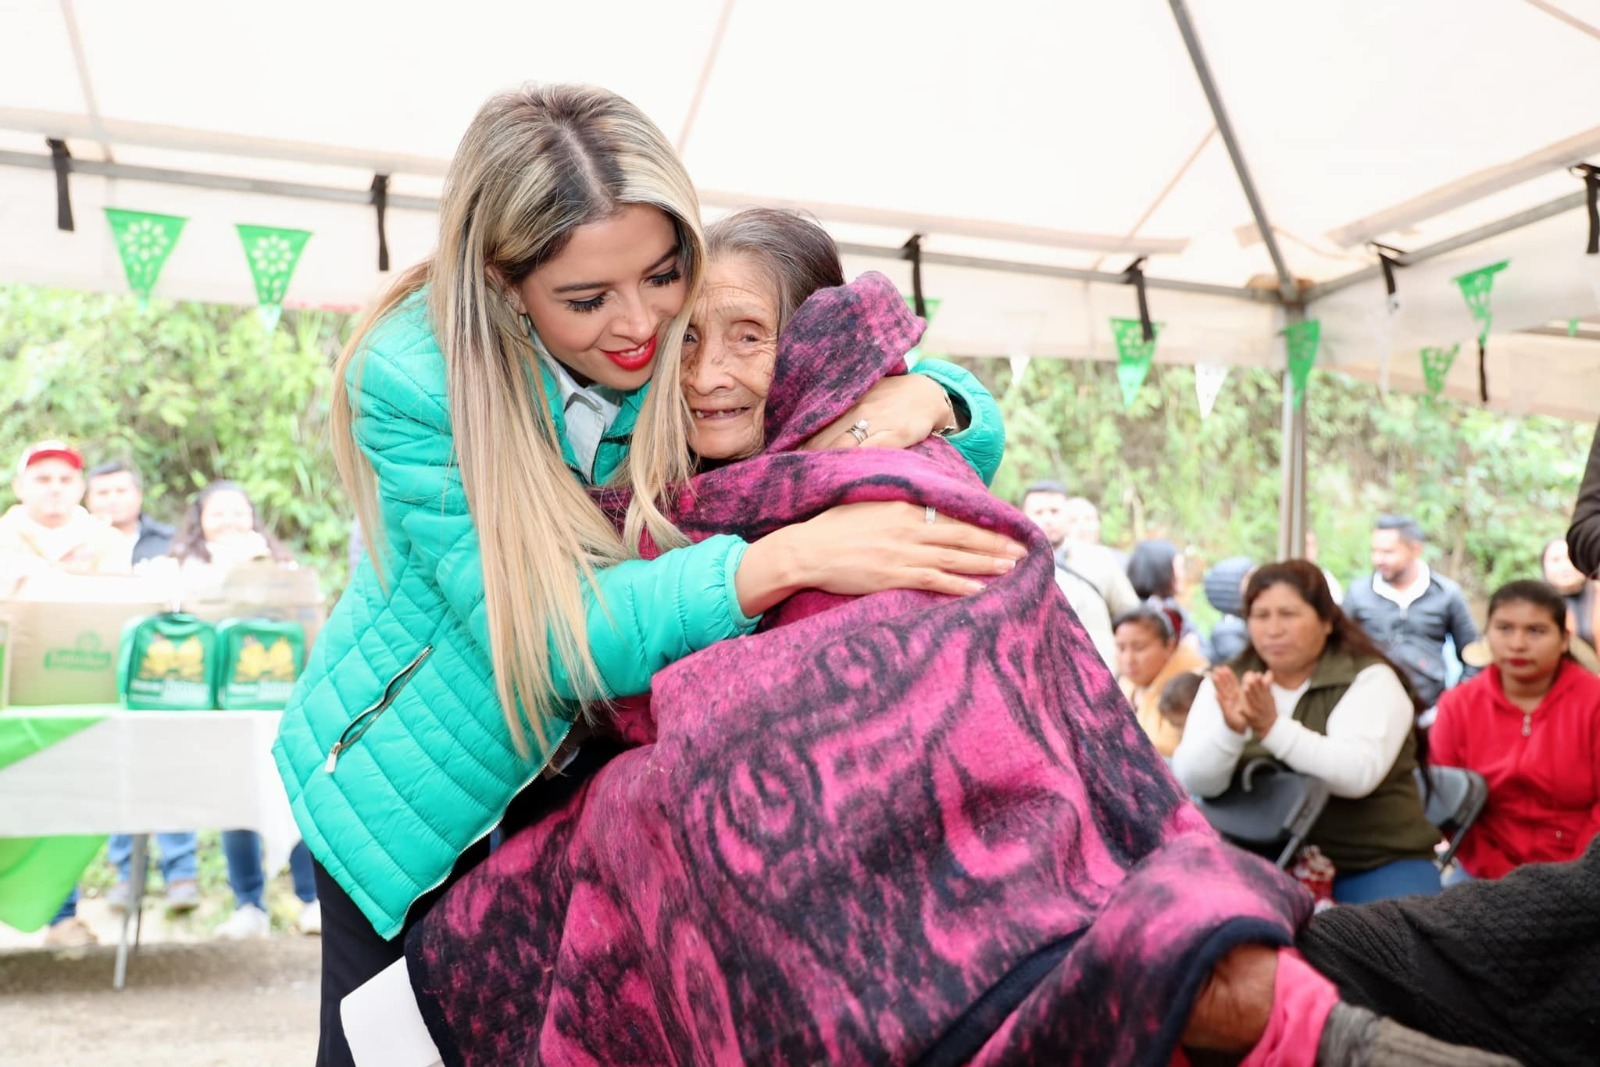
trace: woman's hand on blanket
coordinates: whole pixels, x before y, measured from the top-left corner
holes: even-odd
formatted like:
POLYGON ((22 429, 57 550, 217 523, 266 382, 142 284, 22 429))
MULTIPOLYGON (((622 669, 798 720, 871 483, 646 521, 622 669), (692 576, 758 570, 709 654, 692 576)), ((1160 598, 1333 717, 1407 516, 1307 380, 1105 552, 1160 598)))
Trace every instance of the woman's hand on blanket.
POLYGON ((979 592, 984 586, 974 578, 1007 574, 1026 553, 1025 546, 997 533, 943 516, 928 524, 926 508, 903 502, 865 502, 836 506, 810 520, 783 528, 749 545, 735 579, 741 608, 748 615, 760 614, 795 592, 810 588, 841 595, 863 595, 891 589, 917 589, 959 596, 979 592))
POLYGON ((854 407, 810 439, 802 448, 806 450, 818 450, 863 447, 903 449, 920 443, 935 433, 955 425, 953 408, 942 386, 930 377, 918 374, 905 374, 879 380, 854 407), (852 434, 851 429, 863 421, 867 424, 863 435, 852 434))

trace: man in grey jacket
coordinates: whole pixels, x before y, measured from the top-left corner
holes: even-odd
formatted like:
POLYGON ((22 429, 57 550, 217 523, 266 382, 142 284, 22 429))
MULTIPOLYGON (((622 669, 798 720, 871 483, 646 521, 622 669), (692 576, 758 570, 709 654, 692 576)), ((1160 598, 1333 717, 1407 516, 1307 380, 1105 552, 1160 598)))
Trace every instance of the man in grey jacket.
POLYGON ((1020 505, 1025 514, 1040 527, 1055 551, 1057 584, 1066 596, 1102 657, 1115 675, 1117 669, 1113 619, 1139 606, 1139 601, 1127 576, 1109 549, 1101 545, 1081 543, 1068 538, 1071 519, 1067 489, 1060 482, 1046 480, 1032 483, 1024 492, 1020 505))
MULTIPOLYGON (((1372 534, 1372 560, 1375 570, 1371 577, 1353 582, 1345 597, 1343 608, 1390 658, 1404 670, 1423 705, 1431 710, 1447 685, 1444 639, 1451 638, 1458 654, 1479 636, 1463 593, 1454 582, 1433 572, 1422 559, 1423 537, 1417 522, 1405 516, 1381 515, 1372 534)), ((1469 668, 1463 677, 1476 673, 1469 668)))

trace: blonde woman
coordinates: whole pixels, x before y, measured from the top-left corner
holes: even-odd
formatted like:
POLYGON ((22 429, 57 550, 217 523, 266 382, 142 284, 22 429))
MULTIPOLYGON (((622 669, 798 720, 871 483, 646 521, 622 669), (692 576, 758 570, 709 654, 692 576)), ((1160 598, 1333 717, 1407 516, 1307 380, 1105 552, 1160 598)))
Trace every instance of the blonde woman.
MULTIPOLYGON (((839 507, 749 544, 728 535, 690 545, 656 506, 688 472, 687 411, 677 391, 681 341, 704 258, 694 190, 667 140, 633 105, 602 90, 552 85, 493 97, 469 126, 448 173, 434 257, 400 277, 358 331, 337 365, 332 432, 337 462, 354 498, 370 550, 323 631, 284 720, 275 753, 298 823, 316 861, 323 917, 322 1063, 350 1062, 337 1014, 341 997, 401 955, 395 938, 451 879, 483 857, 482 842, 550 761, 592 704, 647 691, 656 669, 714 642, 750 632, 761 613, 803 587, 849 594, 912 586, 962 595, 980 588, 973 576, 1005 573, 1024 550, 1007 539, 960 523, 926 522, 925 509, 900 502, 839 507), (610 481, 634 489, 622 536, 591 501, 585 486, 610 481), (635 558, 642 533, 670 551, 650 563, 635 558)), ((951 420, 943 390, 926 381, 865 401, 857 417, 921 439, 951 420)), ((522 804, 541 802, 537 784, 522 804)))

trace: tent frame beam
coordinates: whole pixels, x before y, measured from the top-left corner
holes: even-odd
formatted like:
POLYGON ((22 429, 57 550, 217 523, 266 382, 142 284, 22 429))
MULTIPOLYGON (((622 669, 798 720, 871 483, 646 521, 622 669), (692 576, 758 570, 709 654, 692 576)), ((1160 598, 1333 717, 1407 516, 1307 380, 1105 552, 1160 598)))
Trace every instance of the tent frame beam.
MULTIPOLYGON (((73 158, 72 172, 104 178, 188 186, 213 190, 367 206, 371 204, 371 189, 352 189, 141 166, 73 158)), ((928 251, 922 254, 925 263, 1125 286, 1123 274, 1050 265, 928 251)), ((1275 291, 1170 279, 1146 278, 1146 287, 1257 302, 1277 302, 1275 291)), ((50 156, 0 150, 0 166, 12 166, 49 171, 53 168, 50 156)), ((389 193, 386 206, 396 209, 436 212, 440 206, 437 198, 389 193)), ((841 252, 868 257, 903 260, 903 249, 860 244, 840 244, 841 252)))
MULTIPOLYGON (((1548 218, 1585 207, 1586 193, 1579 191, 1415 250, 1390 256, 1402 267, 1410 266, 1432 259, 1485 240, 1535 224, 1548 218)), ((1305 293, 1305 299, 1309 303, 1355 285, 1381 276, 1381 267, 1374 265, 1326 282, 1310 286, 1305 293)))
MULTIPOLYGON (((1290 323, 1304 319, 1303 294, 1290 272, 1260 196, 1184 0, 1169 0, 1172 13, 1252 214, 1258 232, 1277 273, 1279 297, 1290 323)), ((1280 452, 1280 520, 1277 555, 1282 559, 1303 557, 1305 550, 1306 512, 1306 425, 1304 403, 1295 403, 1292 376, 1286 366, 1280 377, 1283 394, 1282 440, 1280 452)))

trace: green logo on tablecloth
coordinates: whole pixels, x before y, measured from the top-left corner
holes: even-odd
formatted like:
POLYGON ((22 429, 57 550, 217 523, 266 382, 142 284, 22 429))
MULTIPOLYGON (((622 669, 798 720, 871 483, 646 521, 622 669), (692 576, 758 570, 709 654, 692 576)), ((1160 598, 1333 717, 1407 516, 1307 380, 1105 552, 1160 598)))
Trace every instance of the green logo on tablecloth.
POLYGON ((99 636, 90 630, 79 635, 74 647, 69 649, 60 648, 47 650, 44 657, 45 670, 97 672, 111 670, 113 665, 113 653, 103 648, 99 636))

